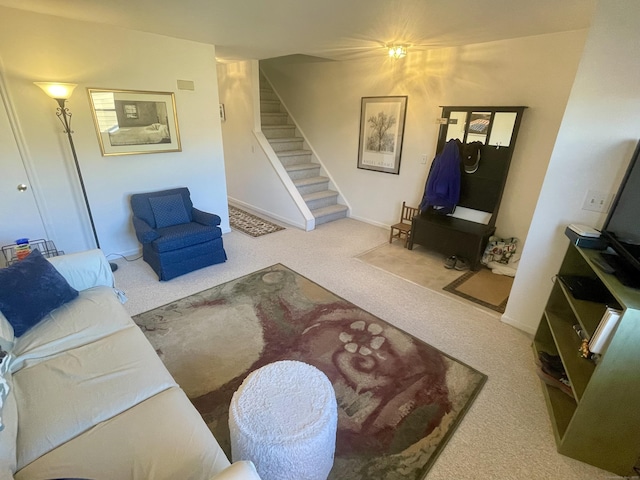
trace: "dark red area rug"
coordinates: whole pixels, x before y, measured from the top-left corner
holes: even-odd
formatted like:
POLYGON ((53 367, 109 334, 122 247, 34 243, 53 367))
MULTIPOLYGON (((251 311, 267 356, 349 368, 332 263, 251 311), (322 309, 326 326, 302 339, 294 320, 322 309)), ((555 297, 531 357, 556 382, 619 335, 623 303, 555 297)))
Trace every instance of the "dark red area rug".
POLYGON ((338 425, 335 462, 329 478, 337 480, 420 479, 424 477, 486 381, 486 376, 479 372, 374 316, 282 265, 278 264, 134 317, 178 382, 187 393, 230 458, 228 408, 233 394, 250 372, 266 364, 286 359, 303 361, 322 370, 333 383, 338 405, 338 425))

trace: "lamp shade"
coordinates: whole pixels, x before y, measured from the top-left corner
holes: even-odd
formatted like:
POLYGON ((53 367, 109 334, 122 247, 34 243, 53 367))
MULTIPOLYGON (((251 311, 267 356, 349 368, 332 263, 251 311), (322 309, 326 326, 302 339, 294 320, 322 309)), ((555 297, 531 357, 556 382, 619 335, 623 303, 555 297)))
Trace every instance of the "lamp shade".
POLYGON ((47 95, 54 99, 62 99, 66 100, 70 97, 77 84, 67 83, 45 82, 34 82, 34 84, 41 88, 47 95))

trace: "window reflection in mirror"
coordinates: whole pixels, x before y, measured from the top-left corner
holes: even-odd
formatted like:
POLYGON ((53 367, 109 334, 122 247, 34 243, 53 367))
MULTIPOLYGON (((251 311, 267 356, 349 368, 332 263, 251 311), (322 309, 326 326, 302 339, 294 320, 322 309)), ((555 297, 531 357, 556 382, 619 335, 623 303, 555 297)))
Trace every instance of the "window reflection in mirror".
POLYGON ((449 122, 447 126, 447 130, 446 141, 453 139, 458 139, 462 142, 464 141, 467 113, 466 111, 451 111, 449 118, 449 122))
POLYGON ((491 135, 489 141, 489 145, 499 147, 508 147, 510 144, 513 130, 515 125, 517 114, 516 112, 497 112, 494 117, 493 125, 491 131, 491 135))
POLYGON ((477 141, 481 142, 482 144, 486 144, 487 135, 491 121, 491 112, 471 112, 466 143, 469 143, 477 141))

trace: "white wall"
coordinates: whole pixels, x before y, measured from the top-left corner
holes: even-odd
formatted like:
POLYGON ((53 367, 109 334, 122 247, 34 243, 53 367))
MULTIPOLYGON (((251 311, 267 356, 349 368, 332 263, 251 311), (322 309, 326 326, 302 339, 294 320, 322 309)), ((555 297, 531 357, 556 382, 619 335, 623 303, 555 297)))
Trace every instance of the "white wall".
POLYGON ((565 225, 577 223, 601 228, 606 215, 582 210, 582 203, 588 189, 615 193, 640 135, 640 59, 637 54, 640 49, 640 31, 637 26, 640 15, 640 3, 635 0, 601 0, 594 16, 585 47, 532 222, 528 239, 503 320, 531 332, 535 331, 539 322, 556 273, 569 243, 564 234, 565 225))
POLYGON ((217 69, 220 101, 225 105, 226 119, 222 124, 228 195, 231 201, 241 206, 245 206, 257 211, 267 213, 272 217, 298 227, 305 228, 305 219, 286 189, 254 135, 254 128, 260 126, 259 111, 255 112, 256 102, 259 102, 258 61, 244 61, 227 64, 219 64, 217 69))
MULTIPOLYGON (((131 193, 182 186, 189 186, 195 207, 220 214, 223 219, 223 231, 229 232, 223 151, 219 116, 215 50, 213 46, 156 35, 41 15, 0 7, 0 48, 9 90, 28 149, 28 159, 35 167, 48 215, 54 222, 56 246, 68 253, 93 247, 93 239, 67 140, 55 115, 56 103, 34 85, 33 81, 60 81, 77 83, 78 87, 67 104, 73 114, 72 123, 75 143, 102 249, 107 254, 131 254, 139 248, 131 225, 128 198, 131 193), (87 87, 175 92, 178 119, 183 152, 109 157, 101 157, 88 100, 87 87), (177 79, 195 81, 195 91, 177 91, 177 79)), ((2 208, 12 208, 4 202, 2 208)))
POLYGON ((359 61, 301 63, 299 58, 288 64, 286 58, 263 61, 261 66, 330 172, 352 208, 351 216, 375 224, 386 226, 396 222, 403 199, 414 205, 420 203, 430 164, 435 154, 438 126, 435 122, 443 105, 474 105, 527 106, 524 116, 497 224, 499 235, 525 238, 582 50, 587 31, 572 32, 427 51, 410 50, 405 60, 393 61, 380 50, 379 54, 359 61), (395 175, 356 169, 361 96, 408 95, 408 105, 400 174, 395 175), (427 164, 420 164, 421 154, 427 154, 427 164))

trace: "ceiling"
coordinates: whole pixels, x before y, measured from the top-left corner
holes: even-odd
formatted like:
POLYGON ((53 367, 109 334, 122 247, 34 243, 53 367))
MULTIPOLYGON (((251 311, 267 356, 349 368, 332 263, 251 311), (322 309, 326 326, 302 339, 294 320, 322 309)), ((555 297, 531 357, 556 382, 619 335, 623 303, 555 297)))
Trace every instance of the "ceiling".
POLYGON ((215 45, 219 60, 261 59, 298 54, 341 60, 378 52, 386 44, 398 43, 421 49, 456 46, 588 28, 597 0, 206 0, 0 0, 0 5, 30 11, 85 21, 101 23, 215 45))

